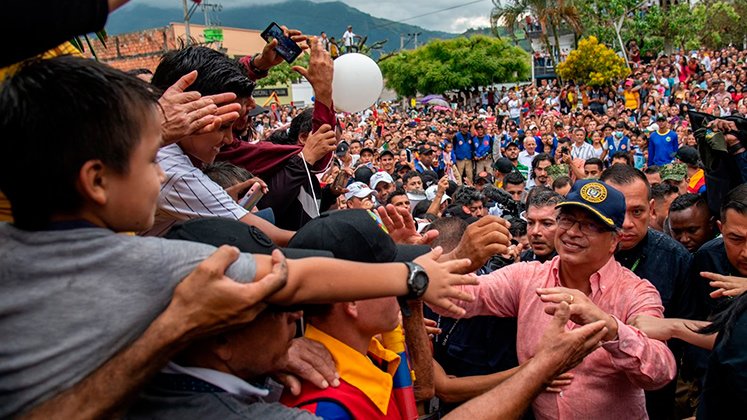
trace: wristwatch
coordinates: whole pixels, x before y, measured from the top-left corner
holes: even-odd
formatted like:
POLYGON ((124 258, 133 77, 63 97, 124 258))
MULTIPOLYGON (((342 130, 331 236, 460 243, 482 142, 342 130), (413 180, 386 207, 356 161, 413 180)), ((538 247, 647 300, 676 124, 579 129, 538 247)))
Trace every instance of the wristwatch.
POLYGON ((408 269, 408 280, 407 278, 408 293, 404 298, 408 300, 421 298, 427 289, 429 283, 429 279, 427 274, 423 267, 415 263, 409 262, 404 262, 408 269))

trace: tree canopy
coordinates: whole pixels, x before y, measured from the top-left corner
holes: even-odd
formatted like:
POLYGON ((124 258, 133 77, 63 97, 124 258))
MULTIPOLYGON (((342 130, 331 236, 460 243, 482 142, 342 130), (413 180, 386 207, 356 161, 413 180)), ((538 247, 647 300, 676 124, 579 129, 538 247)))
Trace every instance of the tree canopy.
POLYGON ((592 36, 580 41, 577 49, 571 51, 566 60, 557 66, 557 72, 563 79, 572 80, 579 84, 587 84, 593 86, 604 86, 621 80, 630 73, 624 59, 618 56, 614 51, 603 44, 599 43, 596 37, 592 36))
POLYGON ((298 57, 291 66, 286 62, 281 63, 281 64, 270 69, 268 76, 257 81, 257 85, 260 87, 282 85, 293 82, 296 82, 301 79, 301 75, 291 69, 294 66, 308 67, 310 55, 304 53, 298 57))
POLYGON ((512 46, 504 40, 477 35, 469 38, 462 37, 448 40, 434 40, 417 49, 398 53, 379 62, 388 87, 394 90, 401 96, 414 96, 418 93, 443 93, 450 90, 463 90, 476 87, 528 79, 530 70, 529 55, 520 48, 512 46))

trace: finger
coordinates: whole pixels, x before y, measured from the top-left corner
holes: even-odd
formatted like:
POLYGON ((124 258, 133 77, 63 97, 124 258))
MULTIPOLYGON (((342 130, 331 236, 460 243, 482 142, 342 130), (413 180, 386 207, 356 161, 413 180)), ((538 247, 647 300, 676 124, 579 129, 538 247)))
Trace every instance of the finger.
POLYGON ((195 121, 190 124, 189 130, 191 133, 204 134, 211 133, 219 129, 221 125, 221 121, 213 115, 208 115, 195 121))
POLYGON ((453 299, 467 302, 471 302, 475 300, 475 297, 471 294, 465 291, 461 291, 457 289, 452 289, 452 291, 446 293, 447 297, 453 299))
POLYGON ((220 247, 212 254, 198 265, 196 269, 197 270, 214 277, 223 277, 227 268, 237 260, 240 254, 239 250, 235 247, 226 245, 220 247))
POLYGON ((394 224, 389 215, 389 211, 388 207, 392 205, 386 205, 388 206, 376 208, 376 210, 379 215, 381 219, 383 224, 390 233, 394 230, 394 224))
POLYGON ((733 286, 732 284, 722 281, 712 281, 708 284, 712 287, 719 289, 727 289, 732 288, 729 286, 733 286))
POLYGON ((540 300, 546 303, 554 303, 559 304, 562 302, 568 303, 568 294, 563 294, 557 293, 559 294, 551 294, 539 295, 540 300))
POLYGON ((709 294, 710 297, 715 299, 718 298, 723 297, 726 290, 724 289, 719 289, 715 291, 714 291, 709 294))
POLYGON ((199 100, 202 97, 200 93, 196 91, 183 92, 179 93, 166 93, 169 91, 163 93, 162 99, 165 99, 172 103, 177 104, 184 104, 199 100))
POLYGON ((577 334, 584 338, 585 341, 594 340, 598 336, 598 340, 599 342, 606 333, 602 333, 602 329, 606 330, 605 324, 607 323, 603 320, 600 320, 593 322, 571 330, 571 334, 577 334))
POLYGON ((726 277, 722 275, 716 273, 710 272, 700 272, 700 275, 705 278, 709 280, 716 281, 722 281, 726 279, 726 277))
POLYGON ((229 103, 231 104, 224 105, 217 108, 214 114, 214 115, 223 117, 223 115, 228 114, 234 112, 238 113, 241 109, 241 105, 236 103, 229 103))
POLYGON ((204 97, 210 99, 213 103, 218 105, 221 104, 235 101, 237 97, 236 93, 230 92, 224 92, 226 93, 215 94, 204 97))
POLYGON ((537 294, 548 294, 565 293, 567 294, 572 292, 572 289, 567 288, 563 287, 553 287, 549 288, 537 288, 537 294))
POLYGON ((439 259, 443 253, 443 248, 440 246, 436 246, 438 247, 433 248, 429 254, 431 258, 435 261, 439 259))
POLYGON ((218 108, 215 104, 210 103, 210 104, 189 110, 187 114, 191 121, 197 120, 207 115, 214 115, 218 108))
POLYGON ((301 389, 301 383, 299 379, 293 375, 285 373, 278 373, 274 376, 279 382, 286 386, 294 396, 299 396, 301 389))
POLYGON ((313 134, 323 134, 331 131, 332 129, 330 125, 328 124, 323 124, 323 125, 319 127, 319 129, 313 134))
POLYGON ((424 318, 424 324, 427 326, 431 327, 435 327, 439 324, 436 321, 428 318, 424 318))
POLYGON ((213 107, 213 112, 217 107, 210 98, 208 99, 203 97, 195 101, 185 104, 184 108, 185 108, 187 113, 189 113, 202 109, 206 107, 213 107))
POLYGON ((427 245, 431 243, 438 237, 439 233, 437 230, 431 230, 424 233, 420 241, 421 246, 422 245, 427 245))
POLYGON ((180 92, 184 92, 187 88, 193 84, 197 77, 198 73, 195 69, 180 78, 175 84, 169 87, 166 91, 172 93, 180 92))
POLYGON ((554 327, 559 330, 563 330, 568 322, 570 318, 570 306, 565 301, 561 301, 559 305, 556 306, 551 323, 554 327))
POLYGON ((448 261, 443 262, 445 269, 451 273, 460 273, 465 272, 460 270, 465 270, 470 267, 472 261, 468 258, 463 258, 461 259, 456 259, 448 261))
POLYGON ((406 226, 402 216, 398 211, 397 208, 392 205, 387 205, 386 210, 391 221, 392 225, 395 230, 401 229, 406 226))
POLYGON ((742 288, 736 288, 732 289, 726 290, 723 292, 723 296, 734 297, 741 295, 744 291, 742 288))
POLYGON ((235 121, 240 118, 240 114, 237 112, 231 112, 215 117, 220 120, 220 126, 222 126, 228 123, 235 121))
POLYGON ((464 315, 466 312, 465 310, 447 299, 441 299, 435 304, 438 306, 452 314, 458 318, 464 315))
POLYGON ((302 76, 307 79, 309 79, 308 74, 308 70, 305 68, 301 66, 294 66, 293 65, 292 70, 298 73, 302 76))

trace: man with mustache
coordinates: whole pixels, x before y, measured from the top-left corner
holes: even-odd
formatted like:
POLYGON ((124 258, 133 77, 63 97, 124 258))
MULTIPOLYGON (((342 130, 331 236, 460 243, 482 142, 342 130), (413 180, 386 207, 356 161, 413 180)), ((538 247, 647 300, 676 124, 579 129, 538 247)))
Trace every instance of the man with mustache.
POLYGON ((555 206, 564 199, 561 195, 549 189, 538 189, 529 194, 527 201, 527 210, 525 216, 527 223, 527 232, 531 249, 524 251, 521 255, 521 261, 538 261, 543 263, 551 259, 557 255, 555 248, 555 240, 557 228, 557 223, 556 221, 559 211, 555 206))

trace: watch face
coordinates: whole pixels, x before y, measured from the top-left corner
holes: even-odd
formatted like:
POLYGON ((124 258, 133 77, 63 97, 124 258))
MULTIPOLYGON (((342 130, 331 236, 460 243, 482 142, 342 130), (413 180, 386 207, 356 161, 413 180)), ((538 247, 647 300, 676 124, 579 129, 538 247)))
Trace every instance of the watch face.
POLYGON ((415 274, 413 278, 412 285, 413 291, 419 294, 423 294, 428 285, 429 281, 427 274, 424 271, 418 270, 415 274))

